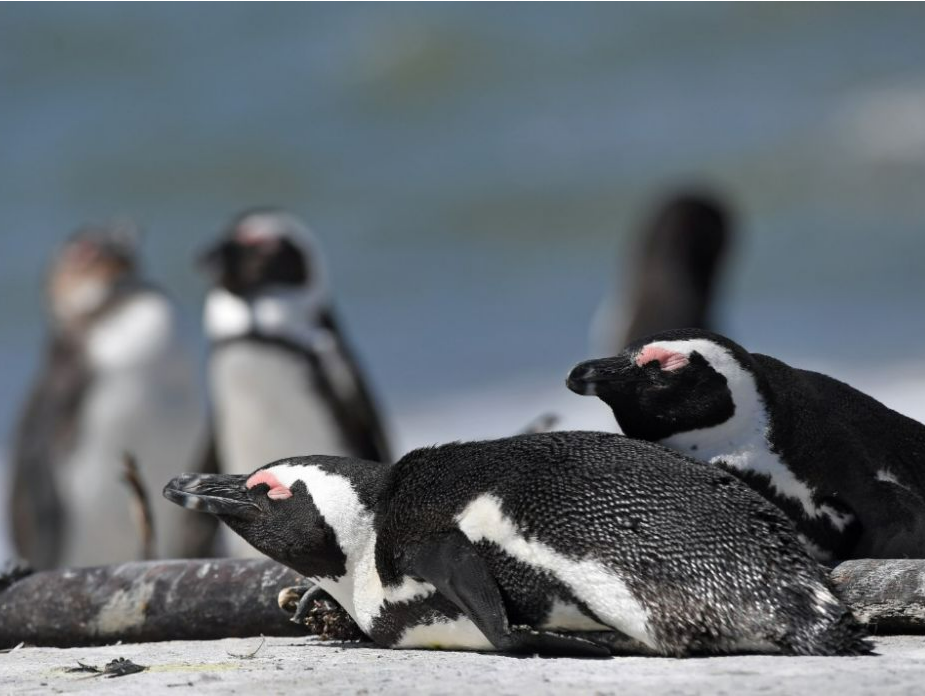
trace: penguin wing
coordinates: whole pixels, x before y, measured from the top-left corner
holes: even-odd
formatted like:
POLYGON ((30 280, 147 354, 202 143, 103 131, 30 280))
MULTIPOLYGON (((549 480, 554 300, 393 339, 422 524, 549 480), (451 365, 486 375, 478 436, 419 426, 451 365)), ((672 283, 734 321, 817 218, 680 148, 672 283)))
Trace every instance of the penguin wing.
POLYGON ((605 657, 610 655, 609 650, 605 647, 584 639, 540 630, 511 627, 500 588, 487 563, 470 540, 459 529, 429 538, 420 546, 411 564, 412 573, 433 585, 439 592, 461 609, 496 649, 528 654, 534 653, 591 657, 605 657))
POLYGON ((362 372, 332 310, 328 308, 322 311, 319 320, 320 325, 329 332, 335 343, 332 349, 321 354, 320 358, 324 374, 328 375, 330 392, 335 404, 338 418, 349 435, 351 443, 357 448, 357 456, 380 462, 392 462, 391 452, 378 407, 363 377, 362 372))
POLYGON ((63 540, 64 512, 56 481, 55 469, 72 449, 77 436, 78 416, 90 383, 90 375, 78 346, 60 336, 52 336, 42 367, 28 397, 18 425, 12 460, 13 478, 11 507, 13 536, 18 551, 37 569, 53 567, 59 560, 63 540))

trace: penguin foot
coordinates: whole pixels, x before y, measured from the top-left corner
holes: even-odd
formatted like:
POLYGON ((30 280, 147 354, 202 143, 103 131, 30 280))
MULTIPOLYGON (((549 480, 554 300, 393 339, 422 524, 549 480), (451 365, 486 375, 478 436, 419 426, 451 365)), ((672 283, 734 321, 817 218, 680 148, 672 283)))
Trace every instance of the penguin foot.
POLYGON ((301 585, 282 589, 278 597, 278 603, 281 609, 291 615, 290 620, 297 624, 306 626, 311 634, 319 636, 323 640, 351 641, 367 639, 366 637, 346 611, 341 607, 325 592, 320 587, 313 585, 301 585))
POLYGON ((284 588, 278 595, 278 605, 284 612, 291 614, 290 620, 295 623, 303 623, 314 600, 328 597, 319 586, 306 584, 284 588))
POLYGON ((587 657, 603 658, 612 656, 612 651, 608 646, 593 641, 578 637, 524 627, 513 628, 505 638, 503 642, 508 644, 499 647, 513 652, 554 656, 587 657))

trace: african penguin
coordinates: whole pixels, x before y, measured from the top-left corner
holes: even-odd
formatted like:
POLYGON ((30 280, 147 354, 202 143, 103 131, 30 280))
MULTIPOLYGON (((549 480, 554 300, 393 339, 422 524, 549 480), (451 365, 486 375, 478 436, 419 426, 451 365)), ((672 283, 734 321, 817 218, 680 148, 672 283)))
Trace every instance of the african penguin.
POLYGON ((852 558, 925 558, 925 427, 846 384, 825 375, 795 368, 768 356, 750 352, 725 337, 702 330, 689 329, 660 333, 631 344, 616 357, 582 362, 571 371, 566 384, 576 393, 595 395, 610 406, 622 431, 631 437, 657 442, 732 471, 789 515, 811 553, 823 563, 852 558))
MULTIPOLYGON (((279 209, 254 209, 236 216, 218 243, 199 260, 214 282, 205 302, 204 325, 211 347, 208 369, 218 470, 224 473, 247 473, 257 464, 308 451, 321 454, 353 456, 376 461, 390 461, 389 449, 380 414, 335 316, 325 264, 317 240, 301 220, 279 209)), ((234 555, 253 553, 249 546, 232 538, 234 555)))
MULTIPOLYGON (((84 227, 65 243, 51 265, 46 288, 51 318, 43 361, 21 414, 13 446, 12 527, 18 552, 36 568, 94 565, 139 559, 142 535, 134 514, 135 501, 123 480, 123 456, 133 454, 147 490, 156 490, 180 462, 195 462, 205 434, 204 400, 196 380, 192 362, 179 337, 175 308, 165 295, 140 277, 130 222, 84 227)), ((189 520, 177 515, 173 506, 151 502, 156 556, 199 555, 203 549, 190 546, 189 520)))
POLYGON ((656 654, 677 656, 745 652, 830 655, 863 653, 870 649, 851 613, 831 592, 821 567, 808 556, 784 515, 733 475, 654 444, 605 433, 561 432, 524 435, 494 441, 457 443, 412 451, 392 466, 329 456, 294 457, 269 464, 248 475, 180 475, 167 485, 163 495, 182 506, 215 515, 260 551, 310 578, 339 602, 368 636, 383 646, 605 656, 611 639, 628 636, 656 654))
POLYGON ((732 214, 726 204, 717 196, 691 190, 674 195, 659 205, 641 231, 630 274, 630 287, 607 297, 596 312, 592 323, 591 338, 592 349, 599 355, 613 355, 629 342, 663 330, 686 327, 713 328, 714 319, 712 309, 716 286, 734 235, 732 214), (625 321, 619 318, 623 297, 628 297, 629 312, 625 321))

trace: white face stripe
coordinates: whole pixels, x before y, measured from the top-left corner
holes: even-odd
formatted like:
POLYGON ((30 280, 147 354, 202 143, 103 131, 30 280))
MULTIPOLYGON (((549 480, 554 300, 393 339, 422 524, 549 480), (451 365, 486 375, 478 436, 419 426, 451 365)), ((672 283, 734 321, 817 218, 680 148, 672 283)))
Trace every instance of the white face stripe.
POLYGON ((671 341, 655 341, 645 344, 634 356, 634 360, 647 349, 655 348, 688 356, 695 352, 699 353, 716 371, 726 376, 727 380, 738 372, 744 372, 733 355, 727 348, 707 339, 686 339, 671 341))
POLYGON ((471 501, 456 518, 461 531, 473 542, 484 540, 497 544, 505 553, 518 560, 551 573, 585 603, 594 614, 609 625, 651 647, 656 647, 648 629, 648 616, 644 607, 636 600, 621 577, 611 569, 594 560, 577 560, 567 557, 544 543, 526 538, 502 511, 500 501, 490 494, 483 494, 471 501))
POLYGON ((733 468, 769 476, 771 488, 780 495, 797 500, 811 519, 825 515, 837 530, 842 531, 853 518, 827 505, 815 505, 812 489, 789 469, 772 449, 768 439, 770 425, 766 409, 752 374, 742 367, 727 348, 706 339, 691 339, 675 341, 656 341, 646 345, 689 355, 697 351, 711 367, 725 377, 735 406, 735 412, 730 419, 718 425, 675 434, 658 442, 696 458, 715 463, 722 461, 733 468))
POLYGON ((384 586, 375 565, 375 551, 377 536, 373 527, 373 512, 363 505, 347 477, 329 473, 314 465, 281 464, 269 468, 279 482, 291 489, 295 482, 302 481, 320 513, 333 530, 338 544, 346 556, 347 575, 334 581, 321 578, 316 582, 337 600, 354 619, 362 630, 368 632, 385 602, 398 603, 426 598, 436 591, 429 583, 420 582, 406 576, 398 586, 384 586))
POLYGON ((369 532, 372 528, 373 512, 363 505, 350 482, 346 477, 329 473, 314 465, 281 464, 265 470, 274 475, 279 482, 291 490, 293 484, 299 481, 303 482, 315 505, 327 523, 334 531, 339 545, 348 557, 357 557, 364 551, 368 543, 369 532))

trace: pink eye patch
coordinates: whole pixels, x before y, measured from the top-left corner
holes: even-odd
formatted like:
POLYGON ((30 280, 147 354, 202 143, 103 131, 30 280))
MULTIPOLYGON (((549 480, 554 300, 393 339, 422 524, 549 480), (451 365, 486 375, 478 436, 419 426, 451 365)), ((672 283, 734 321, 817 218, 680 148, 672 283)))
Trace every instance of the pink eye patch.
POLYGON ((268 497, 274 500, 280 500, 290 498, 293 494, 291 490, 279 481, 277 477, 272 472, 265 470, 261 470, 252 475, 246 482, 246 488, 250 489, 259 484, 265 484, 269 486, 268 497))
POLYGON ((689 358, 684 354, 653 345, 648 345, 636 356, 636 365, 641 366, 657 360, 662 370, 671 371, 681 369, 689 363, 689 358))

